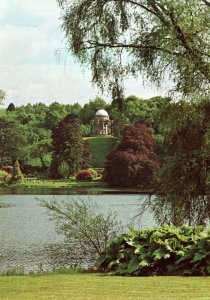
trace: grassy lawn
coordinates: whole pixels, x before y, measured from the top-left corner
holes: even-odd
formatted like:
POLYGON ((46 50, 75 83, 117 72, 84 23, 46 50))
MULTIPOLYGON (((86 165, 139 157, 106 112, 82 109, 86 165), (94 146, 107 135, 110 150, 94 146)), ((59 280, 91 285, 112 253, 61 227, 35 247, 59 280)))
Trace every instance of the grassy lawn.
POLYGON ((43 180, 36 179, 32 180, 27 180, 23 183, 19 184, 11 185, 11 187, 20 187, 31 188, 35 187, 52 188, 62 188, 81 187, 105 187, 106 185, 105 183, 98 181, 83 182, 79 182, 75 180, 43 180))
POLYGON ((94 137, 86 138, 86 139, 89 143, 89 148, 92 156, 91 161, 91 165, 94 167, 104 167, 104 165, 106 161, 106 157, 113 149, 116 144, 117 140, 117 138, 106 136, 108 137, 94 137))
POLYGON ((32 300, 43 299, 53 299, 57 300, 61 299, 102 300, 127 300, 131 299, 160 300, 210 300, 210 277, 207 278, 195 277, 121 277, 105 276, 97 274, 77 274, 62 274, 37 275, 15 276, 0 276, 0 299, 8 299, 23 300, 28 299, 32 300))

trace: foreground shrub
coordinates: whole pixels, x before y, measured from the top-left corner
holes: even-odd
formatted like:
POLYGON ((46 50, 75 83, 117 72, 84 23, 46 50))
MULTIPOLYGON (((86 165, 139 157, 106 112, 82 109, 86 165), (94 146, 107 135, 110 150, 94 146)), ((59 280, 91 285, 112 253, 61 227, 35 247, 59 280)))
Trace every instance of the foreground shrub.
POLYGON ((127 233, 120 236, 112 242, 108 248, 103 252, 95 265, 101 270, 121 275, 206 275, 210 275, 210 229, 200 226, 195 227, 185 226, 179 227, 164 225, 159 228, 150 228, 143 231, 139 231, 132 229, 127 233))
POLYGON ((65 242, 72 247, 94 259, 98 255, 102 253, 110 243, 122 230, 121 222, 117 220, 116 213, 112 212, 102 213, 98 212, 98 205, 90 200, 84 201, 77 199, 71 199, 67 201, 57 202, 55 200, 50 202, 41 200, 40 205, 50 210, 49 213, 52 219, 56 221, 57 229, 58 232, 65 236, 65 242))
POLYGON ((0 170, 0 183, 8 183, 10 181, 11 177, 11 175, 4 170, 0 170))
POLYGON ((97 170, 93 169, 94 168, 89 168, 88 171, 91 172, 93 179, 97 179, 98 175, 98 174, 97 170))
POLYGON ((93 175, 91 171, 87 170, 83 170, 79 171, 76 175, 76 180, 79 181, 92 181, 93 179, 93 175))

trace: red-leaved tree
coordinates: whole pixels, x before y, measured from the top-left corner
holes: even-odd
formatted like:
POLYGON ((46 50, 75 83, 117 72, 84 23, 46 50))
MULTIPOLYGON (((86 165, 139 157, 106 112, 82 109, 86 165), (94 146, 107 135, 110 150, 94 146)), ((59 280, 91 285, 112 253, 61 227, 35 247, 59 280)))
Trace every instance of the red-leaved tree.
POLYGON ((121 139, 115 150, 108 155, 108 159, 105 167, 104 176, 104 180, 111 186, 127 187, 138 186, 147 187, 151 186, 153 178, 153 173, 158 167, 157 157, 156 156, 153 148, 154 144, 154 140, 152 135, 149 129, 146 125, 131 125, 125 127, 123 131, 121 139))
POLYGON ((86 140, 84 140, 83 143, 83 159, 81 167, 82 169, 86 169, 90 167, 91 155, 91 153, 89 147, 89 142, 86 140))

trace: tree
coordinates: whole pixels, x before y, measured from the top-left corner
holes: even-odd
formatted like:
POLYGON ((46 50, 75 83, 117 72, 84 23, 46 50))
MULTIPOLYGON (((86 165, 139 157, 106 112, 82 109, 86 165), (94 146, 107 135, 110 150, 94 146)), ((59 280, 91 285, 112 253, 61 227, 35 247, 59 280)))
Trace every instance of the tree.
POLYGON ((127 112, 125 109, 121 110, 118 109, 115 104, 112 103, 112 104, 109 110, 110 116, 110 117, 113 121, 113 135, 116 137, 120 138, 122 133, 123 128, 127 125, 132 124, 132 123, 128 117, 127 116, 127 112))
POLYGON ((57 102, 53 102, 49 107, 49 108, 46 113, 45 122, 46 129, 47 128, 53 130, 57 125, 59 121, 61 121, 67 114, 67 112, 64 105, 62 105, 57 102))
POLYGON ((10 103, 7 108, 7 111, 11 112, 15 110, 15 105, 12 103, 10 103))
POLYGON ((210 130, 210 102, 206 101, 199 103, 194 103, 190 104, 186 102, 182 101, 178 103, 170 104, 165 109, 167 129, 166 138, 164 146, 164 161, 158 177, 159 195, 153 203, 153 208, 157 221, 160 223, 167 221, 176 225, 180 225, 188 223, 189 225, 200 224, 204 224, 209 221, 210 213, 210 198, 208 178, 209 176, 210 146, 209 142, 210 130))
POLYGON ((90 167, 91 155, 91 153, 89 147, 89 142, 86 140, 84 140, 83 143, 83 157, 82 166, 81 164, 82 169, 86 169, 90 167))
POLYGON ((22 157, 24 147, 26 142, 21 129, 18 123, 5 117, 0 117, 0 162, 13 162, 17 159, 22 157))
POLYGON ((139 186, 146 187, 151 186, 152 181, 154 172, 158 167, 157 159, 154 153, 153 146, 154 141, 152 136, 148 128, 144 125, 140 125, 132 126, 131 125, 124 128, 121 140, 114 151, 109 155, 105 168, 104 175, 104 180, 108 182, 110 186, 119 186, 124 187, 139 186))
POLYGON ((10 182, 11 183, 19 183, 23 182, 24 178, 24 177, 20 169, 20 166, 18 160, 16 160, 14 164, 12 175, 10 182))
POLYGON ((76 247, 77 255, 81 250, 83 254, 84 252, 89 255, 93 258, 101 253, 116 236, 121 233, 122 229, 121 222, 117 220, 116 213, 109 212, 101 214, 102 213, 97 212, 97 204, 90 201, 86 201, 70 199, 70 201, 62 202, 50 201, 52 202, 41 201, 41 205, 49 209, 49 213, 56 222, 58 232, 64 235, 67 243, 74 246, 74 250, 76 247))
POLYGON ((47 166, 44 158, 47 154, 51 152, 52 150, 51 140, 42 140, 42 141, 34 143, 30 148, 30 156, 34 158, 38 158, 37 157, 40 159, 43 169, 46 169, 47 166))
POLYGON ((138 77, 140 73, 145 77, 159 86, 165 78, 170 78, 174 85, 174 90, 184 95, 205 93, 209 95, 210 79, 210 67, 209 63, 210 53, 210 44, 208 38, 210 34, 209 20, 210 6, 209 0, 191 0, 187 1, 161 0, 100 0, 57 0, 62 10, 63 29, 66 35, 67 45, 68 50, 72 52, 81 64, 90 66, 92 73, 92 81, 102 88, 112 89, 113 99, 119 101, 122 96, 122 81, 128 76, 138 77))
POLYGON ((107 105, 107 103, 102 98, 98 97, 94 98, 96 99, 91 100, 83 106, 83 107, 80 114, 81 120, 83 124, 90 124, 90 122, 94 117, 97 111, 101 109, 106 109, 107 105))
POLYGON ((53 177, 60 177, 61 174, 58 173, 59 164, 65 161, 67 164, 69 169, 68 173, 68 177, 75 174, 80 168, 82 163, 83 157, 83 144, 81 126, 79 119, 76 115, 70 114, 60 121, 57 127, 53 131, 52 139, 53 139, 52 146, 53 144, 53 157, 51 167, 51 173, 53 177))

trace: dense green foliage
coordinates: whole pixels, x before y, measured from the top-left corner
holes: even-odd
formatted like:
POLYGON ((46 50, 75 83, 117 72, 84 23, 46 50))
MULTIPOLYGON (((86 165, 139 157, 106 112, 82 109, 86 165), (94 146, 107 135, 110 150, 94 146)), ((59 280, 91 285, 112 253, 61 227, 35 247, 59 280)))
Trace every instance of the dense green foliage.
POLYGON ((83 65, 89 66, 92 72, 92 79, 101 89, 106 88, 113 93, 113 100, 119 103, 122 98, 122 81, 129 76, 137 77, 141 74, 159 86, 165 78, 170 78, 175 90, 183 94, 209 94, 210 69, 209 64, 210 49, 208 37, 209 33, 209 18, 210 6, 209 1, 203 0, 176 1, 172 0, 121 0, 117 1, 109 0, 94 0, 90 1, 84 0, 57 0, 62 10, 63 29, 66 35, 67 47, 83 65))
MULTIPOLYGON (((52 132, 63 118, 72 113, 76 113, 80 117, 82 132, 83 136, 88 136, 90 132, 89 120, 94 116, 97 110, 104 108, 109 112, 111 118, 114 122, 114 136, 119 137, 124 125, 130 124, 143 123, 149 125, 154 135, 156 143, 155 145, 160 155, 162 152, 162 144, 163 136, 159 126, 160 122, 160 110, 168 100, 160 97, 152 98, 147 100, 139 98, 135 96, 129 96, 124 104, 122 113, 112 104, 108 104, 102 99, 97 97, 91 100, 83 106, 77 103, 65 105, 55 102, 48 106, 43 103, 38 103, 33 105, 29 104, 16 107, 10 104, 6 110, 1 110, 1 118, 5 119, 0 130, 0 134, 12 137, 11 129, 8 128, 12 122, 15 132, 18 132, 18 139, 13 138, 14 142, 14 147, 9 138, 4 141, 4 148, 12 149, 9 153, 14 153, 19 151, 18 155, 22 170, 28 174, 43 174, 48 177, 52 154, 52 132)), ((89 146, 91 153, 88 154, 88 145, 84 150, 82 168, 88 168, 90 165, 94 167, 103 167, 106 161, 106 157, 113 149, 116 139, 109 139, 97 138, 99 139, 89 138, 90 145, 89 146)), ((6 150, 4 150, 4 155, 0 155, 2 163, 9 162, 12 158, 6 158, 6 150)))
POLYGON ((82 133, 79 118, 74 114, 70 114, 60 121, 53 131, 52 137, 53 143, 52 141, 53 149, 53 154, 51 166, 51 174, 53 178, 63 178, 63 170, 65 167, 67 178, 79 171, 82 164, 83 158, 83 147, 82 133), (62 172, 59 172, 61 166, 62 172), (66 165, 64 168, 64 164, 66 165))
POLYGON ((4 183, 2 184, 7 183, 10 181, 11 177, 11 175, 4 170, 0 170, 0 182, 1 184, 4 183))
POLYGON ((83 124, 90 124, 90 122, 94 117, 96 112, 100 109, 104 109, 106 110, 108 105, 107 104, 102 98, 97 97, 93 100, 91 100, 82 107, 80 113, 80 117, 82 121, 83 124))
POLYGON ((150 131, 146 125, 131 125, 124 127, 121 139, 114 150, 108 155, 108 159, 105 168, 104 175, 104 179, 110 186, 127 187, 139 186, 143 187, 147 187, 151 186, 153 178, 153 174, 158 167, 157 158, 154 152, 154 142, 153 137, 150 131))
POLYGON ((164 155, 163 164, 158 177, 158 187, 160 194, 153 203, 153 210, 157 219, 160 224, 165 220, 176 225, 187 224, 205 224, 210 219, 210 202, 209 183, 208 178, 210 169, 210 146, 209 142, 210 132, 210 101, 203 101, 200 103, 194 103, 190 104, 184 101, 177 103, 172 103, 166 106, 164 114, 165 124, 165 132, 164 155))
POLYGON ((23 148, 25 144, 25 138, 18 123, 4 116, 5 117, 0 117, 0 163, 3 163, 8 162, 13 163, 16 159, 20 159, 24 154, 23 148))
POLYGON ((97 262, 98 269, 121 275, 139 275, 143 276, 148 275, 210 275, 210 228, 206 228, 201 226, 194 227, 184 226, 180 227, 170 226, 166 225, 166 224, 159 228, 149 228, 143 231, 131 229, 129 232, 120 236, 112 242, 109 246, 101 255, 97 262))

